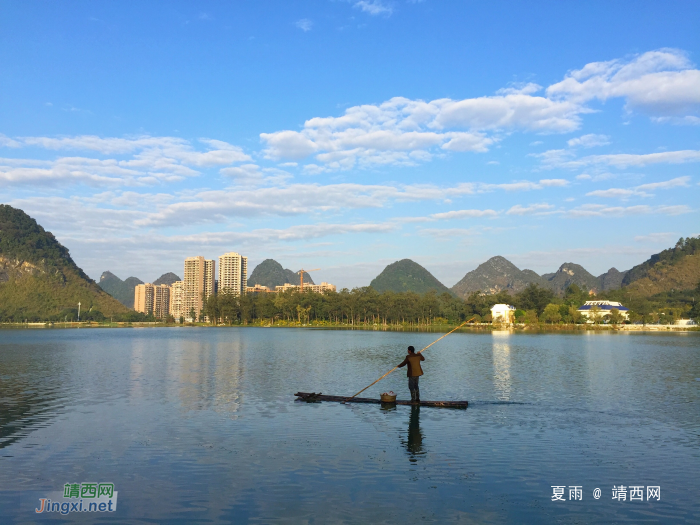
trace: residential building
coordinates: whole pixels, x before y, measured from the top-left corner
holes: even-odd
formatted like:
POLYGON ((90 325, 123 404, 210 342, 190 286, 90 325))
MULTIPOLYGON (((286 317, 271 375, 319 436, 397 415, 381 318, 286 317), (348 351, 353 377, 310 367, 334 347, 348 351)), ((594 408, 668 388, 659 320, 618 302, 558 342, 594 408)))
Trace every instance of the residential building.
MULTIPOLYGON (((325 282, 320 283, 322 284, 304 284, 304 291, 308 290, 315 293, 323 293, 327 291, 336 292, 336 286, 332 284, 325 282)), ((294 285, 286 282, 283 286, 276 286, 274 292, 276 293, 285 292, 289 290, 293 290, 300 291, 300 285, 294 285)))
POLYGON ((495 304, 491 309, 491 315, 493 323, 506 323, 510 324, 514 322, 514 314, 516 309, 514 306, 506 304, 495 304))
POLYGON ((252 287, 248 286, 246 288, 246 293, 269 293, 273 292, 274 294, 274 290, 272 290, 268 287, 263 285, 256 284, 252 287))
POLYGON ((228 252, 219 257, 219 270, 218 289, 217 293, 232 293, 236 295, 246 294, 247 285, 247 257, 241 255, 235 252, 228 252))
POLYGON ((596 301, 586 301, 585 304, 578 308, 578 312, 579 312, 590 320, 592 316, 592 310, 595 311, 593 307, 597 307, 597 316, 600 320, 605 316, 609 315, 613 309, 617 309, 624 319, 628 319, 629 315, 629 309, 623 306, 621 303, 612 301, 602 300, 596 301))
POLYGON ((176 281, 171 285, 170 300, 170 312, 177 322, 185 316, 184 303, 184 281, 176 281))
POLYGON ((171 286, 164 284, 159 285, 153 285, 154 289, 153 316, 159 319, 166 319, 170 314, 170 302, 171 286))
POLYGON ((183 316, 187 320, 191 322, 198 320, 204 304, 204 300, 214 293, 215 269, 215 260, 207 260, 202 256, 189 257, 185 259, 184 268, 184 279, 183 316))
POLYGON ((170 312, 170 286, 164 284, 160 285, 154 285, 150 283, 136 285, 135 289, 134 310, 146 314, 151 314, 158 318, 167 318, 170 312))
POLYGON ((153 312, 154 294, 153 285, 149 283, 143 283, 145 284, 140 284, 135 287, 134 306, 134 311, 146 314, 150 314, 153 312))

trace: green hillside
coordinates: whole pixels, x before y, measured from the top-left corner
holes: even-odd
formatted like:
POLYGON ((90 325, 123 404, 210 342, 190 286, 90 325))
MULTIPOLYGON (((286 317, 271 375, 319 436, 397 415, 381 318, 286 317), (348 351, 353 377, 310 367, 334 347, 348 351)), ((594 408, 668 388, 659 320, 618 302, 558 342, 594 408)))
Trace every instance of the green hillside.
POLYGON ((130 277, 123 281, 111 272, 107 271, 100 276, 99 287, 124 305, 128 308, 133 309, 135 296, 135 287, 139 284, 143 284, 143 281, 135 277, 130 277))
POLYGON ((409 291, 421 294, 434 290, 439 293, 447 292, 451 293, 449 289, 435 278, 433 275, 420 265, 409 259, 403 259, 387 266, 370 284, 371 287, 380 292, 388 291, 399 292, 405 292, 409 291))
MULTIPOLYGON (((255 268, 248 278, 248 286, 252 286, 256 284, 266 286, 274 290, 275 286, 281 286, 287 283, 296 285, 300 284, 300 275, 288 269, 284 269, 279 262, 272 259, 266 259, 255 268)), ((304 282, 307 284, 315 284, 311 276, 305 273, 304 276, 304 282)))
MULTIPOLYGON (((685 239, 681 238, 674 247, 653 255, 646 261, 628 271, 622 282, 622 286, 628 286, 639 280, 663 273, 668 273, 669 269, 677 265, 682 264, 687 265, 686 257, 696 257, 700 255, 700 237, 689 237, 685 239)), ((674 284, 674 286, 681 286, 684 288, 691 288, 696 285, 700 276, 695 274, 691 271, 690 273, 685 273, 680 282, 674 284)))
POLYGON ((37 222, 21 210, 5 205, 0 205, 0 321, 41 321, 75 316, 79 301, 81 305, 81 318, 85 320, 129 312, 124 306, 106 293, 77 266, 69 255, 68 249, 61 245, 50 232, 45 231, 37 222))

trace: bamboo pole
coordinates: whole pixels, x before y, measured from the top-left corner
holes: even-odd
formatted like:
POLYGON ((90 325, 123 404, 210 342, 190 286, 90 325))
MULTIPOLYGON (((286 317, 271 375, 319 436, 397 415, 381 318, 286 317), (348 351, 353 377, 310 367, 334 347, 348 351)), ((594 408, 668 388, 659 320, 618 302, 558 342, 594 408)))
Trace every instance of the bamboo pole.
MULTIPOLYGON (((436 340, 416 353, 420 354, 438 342, 474 319, 474 316, 468 320, 464 322, 449 332, 440 337, 436 340)), ((372 383, 355 394, 347 399, 348 400, 355 398, 355 397, 383 379, 394 371, 399 368, 397 365, 372 383)))

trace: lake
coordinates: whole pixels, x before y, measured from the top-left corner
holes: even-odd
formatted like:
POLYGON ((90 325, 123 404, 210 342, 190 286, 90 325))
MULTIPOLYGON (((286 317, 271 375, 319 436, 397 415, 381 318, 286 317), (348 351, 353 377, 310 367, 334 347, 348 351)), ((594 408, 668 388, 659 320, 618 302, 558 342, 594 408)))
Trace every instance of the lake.
MULTIPOLYGON (((0 513, 3 523, 73 522, 262 523, 667 523, 700 522, 700 333, 647 334, 629 333, 454 333, 427 350, 421 386, 422 400, 470 400, 469 409, 297 402, 292 394, 300 390, 350 396, 402 361, 407 345, 423 348, 441 334, 245 327, 237 328, 185 328, 0 330, 0 513), (40 496, 63 490, 66 483, 111 482, 119 495, 115 513, 36 514, 40 496), (625 487, 625 500, 612 499, 613 488, 625 487), (643 487, 643 500, 630 500, 633 487, 643 487), (648 487, 660 487, 659 498, 648 499, 648 487), (562 498, 552 502, 554 487, 563 487, 562 498)), ((405 399, 409 397, 403 368, 362 394, 370 398, 392 389, 405 399)))

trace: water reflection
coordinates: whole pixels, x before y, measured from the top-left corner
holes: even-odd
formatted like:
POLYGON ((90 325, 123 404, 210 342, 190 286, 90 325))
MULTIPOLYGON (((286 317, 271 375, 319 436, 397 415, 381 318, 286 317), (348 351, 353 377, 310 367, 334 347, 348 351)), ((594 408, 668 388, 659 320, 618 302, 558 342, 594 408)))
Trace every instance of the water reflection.
POLYGON ((494 373, 494 386, 497 392, 498 399, 504 401, 509 401, 511 397, 512 380, 510 371, 511 367, 510 347, 509 340, 511 333, 507 331, 492 331, 493 341, 492 349, 494 373))
POLYGON ((423 444, 423 434, 420 427, 420 406, 411 406, 411 411, 409 419, 408 432, 407 439, 404 443, 409 455, 409 461, 413 463, 418 462, 418 456, 424 455, 423 444))

